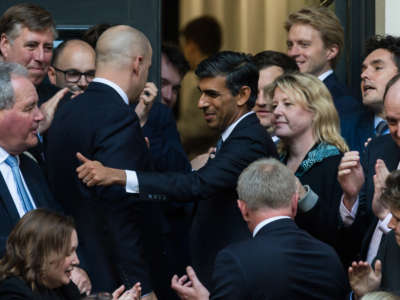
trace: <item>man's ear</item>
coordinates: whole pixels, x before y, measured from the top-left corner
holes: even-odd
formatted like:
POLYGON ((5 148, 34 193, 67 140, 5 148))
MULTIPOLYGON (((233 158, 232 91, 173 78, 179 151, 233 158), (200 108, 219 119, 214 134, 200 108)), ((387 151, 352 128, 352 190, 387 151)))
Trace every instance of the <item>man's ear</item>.
POLYGON ((239 209, 241 212, 243 219, 247 222, 249 219, 249 210, 247 206, 246 202, 245 202, 242 200, 238 199, 237 202, 239 209))
POLYGON ((56 73, 55 69, 51 66, 49 66, 48 72, 48 76, 49 80, 51 83, 51 84, 56 85, 56 73))
POLYGON ((4 33, 2 33, 0 37, 0 51, 2 55, 4 58, 5 59, 9 56, 10 46, 10 41, 6 34, 4 33))
POLYGON ((132 62, 132 73, 133 73, 138 76, 143 63, 143 56, 137 55, 139 56, 134 57, 134 58, 132 62))
POLYGON ((241 107, 241 106, 246 105, 246 104, 250 97, 251 93, 251 88, 247 86, 242 86, 240 89, 238 94, 237 105, 241 107))
POLYGON ((334 59, 338 54, 339 52, 339 48, 337 44, 334 44, 327 48, 328 52, 327 53, 327 59, 330 60, 334 59))

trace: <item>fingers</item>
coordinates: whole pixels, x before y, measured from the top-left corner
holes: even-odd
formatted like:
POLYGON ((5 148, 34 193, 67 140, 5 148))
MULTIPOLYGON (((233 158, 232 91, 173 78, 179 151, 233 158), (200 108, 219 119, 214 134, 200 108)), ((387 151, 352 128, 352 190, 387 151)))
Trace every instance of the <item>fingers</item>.
POLYGON ((380 276, 382 271, 382 265, 380 260, 378 258, 375 263, 375 274, 378 276, 380 276))
POLYGON ((195 285, 201 284, 197 277, 197 276, 194 270, 191 266, 188 266, 186 269, 186 271, 190 281, 195 285))
POLYGON ((76 156, 80 162, 84 163, 89 161, 89 159, 87 158, 79 152, 78 153, 77 151, 76 156))
POLYGON ((125 287, 126 286, 122 285, 112 293, 113 299, 118 299, 121 295, 125 289, 125 287))

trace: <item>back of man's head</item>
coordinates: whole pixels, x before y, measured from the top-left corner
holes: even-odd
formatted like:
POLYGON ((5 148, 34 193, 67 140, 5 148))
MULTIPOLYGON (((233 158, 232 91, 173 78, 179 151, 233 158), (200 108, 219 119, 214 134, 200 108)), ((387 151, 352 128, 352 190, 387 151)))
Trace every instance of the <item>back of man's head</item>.
POLYGON ((222 45, 222 32, 221 27, 218 22, 214 17, 208 16, 202 16, 191 21, 186 25, 182 31, 182 33, 186 41, 192 41, 198 46, 200 51, 206 56, 214 54, 220 50, 222 45))
POLYGON ((127 63, 129 64, 132 59, 137 56, 141 56, 144 58, 151 58, 152 50, 150 43, 146 36, 140 31, 130 26, 124 25, 117 25, 119 26, 114 26, 106 30, 99 38, 96 45, 96 69, 104 65, 110 66, 111 64, 114 68, 125 67, 127 63))
POLYGON ((366 58, 369 54, 378 49, 384 49, 388 51, 392 54, 394 63, 397 67, 398 70, 400 70, 400 37, 397 37, 389 35, 383 36, 385 35, 377 35, 370 38, 366 41, 365 48, 365 56, 366 58))
POLYGON ((13 6, 6 10, 6 12, 1 16, 0 21, 0 33, 6 34, 10 40, 14 40, 19 34, 21 29, 25 27, 31 31, 37 32, 41 32, 45 31, 49 29, 53 32, 55 39, 57 35, 55 24, 53 19, 50 13, 38 5, 29 3, 22 3, 13 6))
POLYGON ((261 159, 254 162, 247 167, 241 174, 238 181, 237 192, 240 200, 244 201, 249 209, 254 211, 259 210, 274 210, 278 209, 291 208, 292 198, 296 191, 296 180, 294 174, 287 167, 277 160, 272 158, 267 159, 261 159))
POLYGON ((280 67, 284 72, 289 72, 300 71, 294 59, 283 53, 275 51, 268 50, 257 53, 253 58, 253 59, 259 71, 263 70, 262 69, 274 66, 280 67))
POLYGON ((284 25, 285 29, 289 32, 291 27, 296 24, 310 25, 316 30, 320 32, 320 35, 325 47, 328 48, 336 44, 338 48, 338 54, 331 60, 331 65, 333 69, 336 65, 341 52, 344 46, 344 31, 342 26, 338 18, 332 11, 327 8, 323 7, 313 8, 312 6, 307 8, 303 8, 300 10, 289 15, 284 25))
POLYGON ((199 79, 221 76, 226 78, 226 86, 230 91, 233 96, 237 96, 242 86, 247 86, 251 89, 251 93, 247 103, 248 108, 251 109, 254 105, 257 96, 259 73, 256 66, 252 60, 252 56, 242 53, 230 51, 222 51, 202 61, 198 66, 195 73, 199 79))

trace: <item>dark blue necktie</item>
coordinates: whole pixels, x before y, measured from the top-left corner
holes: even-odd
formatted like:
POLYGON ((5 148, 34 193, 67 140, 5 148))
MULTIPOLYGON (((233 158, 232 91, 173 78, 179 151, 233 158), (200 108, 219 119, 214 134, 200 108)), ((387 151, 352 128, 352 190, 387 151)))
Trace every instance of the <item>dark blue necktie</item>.
POLYGON ((376 128, 376 135, 377 137, 383 135, 388 128, 388 126, 386 122, 387 121, 381 120, 378 124, 376 128))
POLYGON ((222 137, 217 141, 215 154, 217 154, 221 148, 223 143, 222 137))
POLYGON ((16 157, 9 155, 5 161, 10 167, 12 171, 14 179, 15 180, 19 196, 22 202, 24 211, 25 213, 33 209, 33 205, 30 199, 23 183, 22 178, 20 174, 20 171, 16 157))

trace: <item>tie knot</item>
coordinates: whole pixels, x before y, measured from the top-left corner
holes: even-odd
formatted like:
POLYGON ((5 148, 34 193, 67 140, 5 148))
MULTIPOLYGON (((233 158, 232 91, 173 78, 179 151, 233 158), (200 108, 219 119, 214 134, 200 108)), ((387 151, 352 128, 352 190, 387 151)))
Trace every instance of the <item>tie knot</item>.
POLYGON ((5 162, 12 168, 18 166, 17 158, 14 156, 10 155, 6 158, 5 162))

